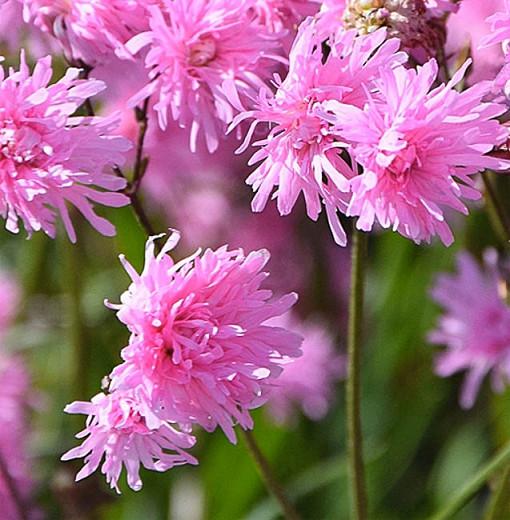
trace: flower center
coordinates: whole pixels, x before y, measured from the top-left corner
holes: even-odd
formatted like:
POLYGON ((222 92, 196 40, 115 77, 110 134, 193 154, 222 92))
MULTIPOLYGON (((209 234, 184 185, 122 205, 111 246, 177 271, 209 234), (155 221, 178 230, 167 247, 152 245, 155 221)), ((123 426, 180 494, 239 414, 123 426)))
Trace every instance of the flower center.
POLYGON ((204 36, 190 46, 189 53, 189 62, 192 67, 204 67, 216 58, 217 47, 214 38, 210 36, 204 36))
POLYGON ((0 122, 0 159, 2 158, 10 160, 17 164, 25 163, 33 160, 41 151, 47 155, 51 155, 53 151, 49 145, 42 145, 40 134, 29 127, 20 127, 8 118, 0 122))

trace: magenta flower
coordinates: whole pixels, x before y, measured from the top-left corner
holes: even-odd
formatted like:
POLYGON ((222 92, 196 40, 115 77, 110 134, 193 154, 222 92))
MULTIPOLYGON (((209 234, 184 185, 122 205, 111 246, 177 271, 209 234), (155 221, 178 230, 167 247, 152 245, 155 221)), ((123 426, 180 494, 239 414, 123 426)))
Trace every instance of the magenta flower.
POLYGON ((349 180, 355 173, 341 155, 342 145, 338 143, 330 124, 317 114, 317 107, 326 100, 335 100, 362 107, 371 84, 381 68, 390 68, 405 61, 405 54, 398 53, 399 41, 395 39, 385 41, 386 32, 381 30, 369 35, 357 37, 355 31, 339 31, 334 39, 328 41, 331 50, 328 56, 324 57, 314 22, 310 19, 303 23, 291 51, 289 72, 285 80, 277 83, 277 92, 272 96, 264 89, 260 93, 255 110, 247 111, 236 116, 232 127, 247 119, 253 119, 241 151, 247 147, 258 123, 268 123, 268 133, 266 138, 256 141, 254 145, 262 147, 252 157, 249 164, 262 161, 256 170, 248 177, 247 182, 257 192, 252 203, 252 210, 258 212, 263 210, 275 187, 273 198, 277 199, 278 209, 281 215, 289 215, 302 192, 306 204, 307 214, 312 220, 317 220, 323 204, 335 241, 342 246, 346 244, 346 236, 338 217, 338 212, 345 212, 349 198, 349 180))
POLYGON ((440 376, 447 377, 456 372, 466 370, 467 374, 460 399, 462 407, 468 408, 473 405, 483 378, 491 372, 494 390, 501 391, 510 379, 510 308, 504 301, 501 289, 506 286, 497 267, 497 255, 493 250, 485 254, 485 267, 484 271, 468 253, 460 253, 457 259, 457 274, 439 276, 431 294, 434 300, 444 308, 445 314, 439 318, 437 329, 429 335, 429 340, 434 343, 446 345, 446 350, 437 357, 436 370, 440 376))
POLYGON ((125 181, 111 173, 105 173, 105 169, 123 162, 123 154, 131 145, 123 138, 110 135, 116 123, 115 118, 77 117, 71 116, 85 100, 104 89, 104 83, 93 80, 79 80, 79 69, 69 68, 62 79, 53 84, 49 84, 53 72, 49 56, 39 60, 31 76, 22 52, 20 71, 10 70, 8 76, 0 67, 0 213, 6 220, 6 229, 17 234, 19 230, 18 220, 22 221, 27 232, 42 230, 51 237, 55 236, 55 212, 60 213, 69 238, 74 242, 76 237, 66 203, 74 205, 100 233, 109 236, 116 234, 113 225, 95 213, 91 203, 96 202, 105 206, 118 207, 126 205, 130 200, 122 193, 113 193, 125 187, 125 181))
POLYGON ((225 133, 227 124, 232 120, 234 109, 225 92, 229 92, 236 98, 255 93, 263 84, 259 76, 265 58, 270 57, 278 44, 278 38, 269 34, 263 27, 248 16, 251 2, 244 0, 233 2, 225 0, 161 0, 161 5, 150 7, 150 31, 135 36, 128 44, 129 50, 135 54, 144 47, 150 47, 145 60, 151 79, 150 83, 133 98, 134 105, 153 94, 157 101, 154 106, 162 129, 167 128, 168 114, 183 127, 190 130, 190 148, 195 151, 198 134, 204 134, 209 152, 217 150, 219 137, 225 133))
POLYGON ((62 456, 62 460, 85 457, 85 465, 76 477, 77 481, 87 477, 97 469, 104 458, 101 469, 111 487, 119 493, 118 482, 123 466, 126 468, 128 484, 135 491, 142 489, 142 482, 139 475, 140 465, 150 470, 163 472, 177 465, 196 464, 196 459, 184 451, 195 445, 195 438, 188 434, 179 432, 168 423, 160 420, 153 413, 141 388, 130 391, 116 391, 110 394, 99 393, 89 402, 74 402, 65 408, 66 412, 88 415, 86 428, 76 436, 80 438, 87 437, 81 446, 75 447, 62 456))
POLYGON ((334 396, 335 384, 345 375, 345 358, 336 352, 334 339, 322 323, 313 321, 299 322, 290 312, 270 322, 300 333, 304 338, 302 346, 302 356, 297 359, 286 358, 281 361, 283 371, 276 382, 268 402, 268 410, 277 422, 284 423, 291 419, 294 407, 299 406, 305 415, 314 420, 320 420, 326 415, 334 396))
POLYGON ((296 302, 297 294, 289 294, 271 301, 272 292, 260 287, 268 274, 261 271, 269 258, 267 251, 257 251, 245 256, 241 250, 229 251, 226 246, 214 251, 208 249, 199 257, 200 251, 176 264, 167 253, 177 243, 179 235, 174 232, 159 255, 154 256, 154 237, 147 242, 145 266, 140 276, 123 257, 123 263, 133 282, 121 298, 121 304, 110 306, 118 310, 118 317, 132 332, 130 343, 121 353, 125 362, 113 371, 111 388, 116 391, 143 385, 151 401, 151 408, 160 419, 178 423, 187 430, 192 423, 198 423, 208 431, 221 427, 231 442, 235 442, 234 424, 246 429, 254 426, 249 411, 267 401, 267 392, 281 371, 279 363, 284 357, 300 356, 301 337, 284 329, 268 325, 266 321, 287 311, 296 302))
POLYGON ((33 23, 41 29, 57 38, 63 48, 67 58, 73 61, 81 60, 89 65, 94 65, 99 62, 103 61, 115 52, 120 57, 128 58, 129 54, 123 45, 137 33, 148 28, 146 6, 155 0, 20 0, 24 4, 24 21, 33 23))
POLYGON ((381 70, 381 78, 376 81, 377 91, 368 94, 368 100, 363 108, 331 100, 323 104, 325 118, 335 125, 338 139, 347 143, 351 153, 363 168, 363 173, 351 180, 352 197, 346 215, 358 217, 357 228, 370 232, 376 220, 384 228, 390 227, 416 242, 427 241, 437 234, 445 245, 450 245, 454 238, 445 218, 444 210, 448 207, 467 214, 468 210, 461 199, 478 199, 481 195, 476 187, 472 176, 485 168, 500 169, 508 168, 507 163, 485 155, 507 138, 508 132, 495 118, 507 109, 502 105, 481 102, 491 86, 483 83, 459 93, 454 87, 462 80, 470 61, 466 62, 448 84, 431 89, 437 78, 438 67, 435 61, 431 60, 417 70, 398 68, 381 70))

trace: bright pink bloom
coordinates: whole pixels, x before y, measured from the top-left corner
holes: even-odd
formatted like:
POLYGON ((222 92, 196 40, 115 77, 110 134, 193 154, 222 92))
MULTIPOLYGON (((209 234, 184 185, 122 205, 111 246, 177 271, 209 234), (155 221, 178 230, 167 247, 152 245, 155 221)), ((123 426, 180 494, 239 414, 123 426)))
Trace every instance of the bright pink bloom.
POLYGON ((444 308, 445 314, 439 318, 437 329, 430 334, 429 339, 433 343, 446 345, 446 350, 437 357, 436 371, 439 375, 445 377, 466 369, 467 373, 461 396, 461 407, 468 408, 473 405, 483 378, 491 372, 493 387, 500 392, 510 381, 510 307, 504 302, 501 288, 505 285, 497 266, 497 255, 493 250, 485 254, 485 268, 484 271, 468 253, 461 253, 457 260, 457 274, 451 275, 442 274, 438 279, 431 293, 434 300, 444 308))
POLYGON ((249 94, 253 95, 263 84, 258 74, 264 57, 271 57, 279 39, 269 33, 249 15, 250 0, 239 0, 235 2, 224 0, 161 0, 161 6, 150 6, 150 31, 139 34, 130 41, 127 47, 135 54, 144 47, 150 47, 145 62, 150 71, 151 82, 132 99, 135 104, 152 95, 156 101, 154 107, 158 114, 159 124, 162 129, 166 129, 169 111, 172 118, 190 131, 190 147, 194 152, 199 133, 203 133, 210 152, 217 150, 219 137, 225 133, 227 124, 232 120, 234 109, 225 91, 235 98, 249 94))
POLYGON ((85 465, 76 477, 77 481, 87 477, 97 469, 104 458, 101 469, 111 487, 120 493, 117 483, 124 465, 126 469, 128 484, 135 491, 142 489, 142 482, 139 475, 140 465, 150 470, 163 472, 177 465, 182 465, 187 463, 196 464, 196 459, 184 451, 195 445, 195 438, 188 434, 179 432, 168 423, 158 419, 147 404, 143 389, 137 388, 132 391, 116 391, 110 394, 99 393, 89 402, 74 402, 65 408, 66 412, 88 415, 86 428, 76 436, 80 438, 87 437, 81 446, 75 447, 62 456, 62 460, 85 457, 85 465))
POLYGON ((498 159, 484 155, 507 138, 507 131, 495 118, 507 109, 502 105, 481 102, 490 87, 483 83, 459 93, 454 87, 461 81, 470 62, 466 62, 449 83, 430 90, 436 81, 438 69, 436 62, 431 60, 417 70, 400 68, 381 70, 381 77, 376 83, 378 91, 368 94, 369 99, 363 108, 336 102, 325 103, 323 107, 334 115, 323 115, 336 125, 338 139, 347 142, 353 155, 364 170, 351 181, 352 197, 346 214, 350 216, 359 216, 357 228, 370 232, 376 220, 385 228, 390 227, 416 242, 428 241, 437 233, 445 245, 453 243, 453 235, 445 219, 444 208, 449 207, 466 214, 468 210, 460 198, 478 199, 481 195, 474 185, 473 175, 486 168, 503 169, 509 166, 498 159))
POLYGON ((117 122, 115 118, 77 117, 71 116, 85 100, 103 90, 104 83, 93 80, 79 80, 79 69, 69 68, 64 77, 56 83, 49 85, 53 71, 50 56, 39 60, 31 76, 22 52, 20 71, 10 70, 8 77, 0 67, 0 214, 7 219, 6 228, 15 234, 19 231, 18 220, 21 219, 27 232, 42 230, 51 237, 55 237, 55 210, 60 213, 70 239, 74 242, 77 238, 65 203, 74 205, 100 233, 110 236, 115 234, 114 226, 94 213, 91 201, 113 207, 124 206, 130 201, 124 194, 114 192, 125 187, 125 181, 117 177, 111 172, 105 174, 105 169, 123 162, 123 153, 131 147, 126 139, 110 135, 117 122))
POLYGON ((332 336, 322 323, 313 321, 300 322, 290 312, 279 318, 270 322, 295 331, 303 335, 302 356, 297 359, 285 358, 281 361, 283 371, 276 382, 269 399, 268 408, 272 416, 279 422, 286 422, 291 418, 294 406, 299 406, 305 415, 314 420, 320 420, 326 415, 334 395, 335 385, 345 374, 345 358, 335 351, 335 343, 332 336))
POLYGON ((98 62, 102 61, 114 52, 121 57, 129 57, 129 53, 125 49, 124 44, 137 33, 147 29, 147 15, 146 6, 153 0, 18 0, 23 3, 25 21, 32 22, 42 30, 51 34, 57 38, 62 46, 67 57, 72 61, 81 60, 90 65, 94 65, 98 62))
POLYGON ((272 293, 259 287, 268 275, 261 271, 269 258, 267 251, 258 251, 245 256, 241 250, 228 251, 226 246, 214 251, 208 249, 199 257, 200 252, 175 264, 167 252, 177 244, 178 234, 172 234, 160 254, 154 256, 154 237, 147 242, 145 267, 140 276, 123 257, 123 263, 133 282, 121 298, 121 304, 111 306, 118 309, 118 317, 132 332, 130 343, 121 353, 125 362, 112 372, 112 388, 121 390, 140 385, 145 386, 153 410, 161 419, 176 422, 186 429, 193 423, 197 423, 210 432, 219 425, 233 443, 236 439, 233 427, 237 424, 246 429, 254 426, 249 411, 267 401, 267 392, 281 371, 279 363, 284 356, 299 357, 301 337, 282 328, 270 326, 266 321, 287 311, 296 302, 297 294, 289 294, 277 300, 270 300, 272 293))
POLYGON ((336 139, 330 124, 318 115, 316 111, 321 102, 334 99, 344 103, 362 107, 372 82, 382 68, 390 68, 405 61, 405 54, 398 53, 399 41, 395 39, 385 41, 386 33, 383 29, 369 35, 356 37, 356 31, 340 31, 329 43, 331 50, 328 56, 324 57, 314 22, 310 19, 303 23, 290 54, 290 67, 286 80, 277 82, 278 91, 273 95, 262 89, 257 102, 256 109, 239 114, 234 120, 233 127, 246 119, 254 119, 240 152, 247 147, 258 123, 268 123, 268 137, 253 144, 262 147, 252 157, 249 164, 263 161, 247 180, 257 193, 252 202, 252 211, 261 212, 274 191, 280 215, 286 215, 291 212, 300 194, 304 196, 308 216, 316 221, 324 204, 335 242, 345 246, 346 236, 338 217, 338 212, 345 212, 348 203, 349 179, 355 174, 341 155, 342 149, 336 139))

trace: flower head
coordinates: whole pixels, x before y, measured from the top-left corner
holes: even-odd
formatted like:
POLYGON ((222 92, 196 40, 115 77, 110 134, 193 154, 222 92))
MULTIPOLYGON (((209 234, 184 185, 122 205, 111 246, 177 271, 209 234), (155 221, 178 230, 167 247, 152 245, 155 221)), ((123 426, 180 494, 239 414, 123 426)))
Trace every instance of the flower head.
POLYGON ((436 372, 444 377, 463 370, 467 371, 466 377, 461 396, 461 404, 465 409, 473 405, 481 383, 485 376, 492 372, 493 387, 501 391, 510 378, 510 308, 503 299, 502 289, 505 285, 497 266, 497 255, 493 250, 485 253, 485 269, 482 270, 475 260, 467 253, 461 253, 457 259, 457 273, 452 275, 443 274, 439 277, 431 293, 434 300, 443 307, 445 314, 439 318, 437 329, 429 335, 430 342, 446 345, 446 350, 437 357, 436 372))
POLYGON ((55 212, 60 213, 70 240, 75 241, 76 237, 66 203, 75 206, 98 231, 105 235, 115 235, 114 226, 94 212, 92 202, 114 207, 126 205, 130 200, 122 194, 113 192, 124 188, 125 182, 111 173, 105 173, 106 168, 123 162, 123 154, 129 147, 129 142, 122 138, 110 135, 116 123, 115 118, 77 117, 71 116, 83 102, 103 89, 103 83, 95 80, 79 80, 79 69, 69 68, 62 79, 50 85, 52 70, 50 57, 39 59, 31 75, 22 53, 19 71, 10 70, 8 74, 0 67, 0 214, 7 220, 6 229, 17 234, 20 218, 28 234, 41 229, 51 237, 55 236, 55 212))
POLYGON ((49 33, 56 37, 62 46, 67 57, 72 61, 80 60, 89 65, 94 65, 98 62, 102 61, 114 52, 121 57, 129 57, 129 53, 125 49, 124 44, 138 32, 147 29, 147 13, 145 7, 152 0, 20 0, 24 6, 24 15, 25 21, 33 23, 45 32, 49 33))
POLYGON ((123 259, 124 264, 133 281, 127 292, 122 295, 121 304, 111 307, 118 308, 118 317, 132 332, 130 343, 121 353, 125 362, 113 371, 111 388, 116 391, 140 385, 145 387, 156 415, 186 427, 197 422, 209 432, 220 426, 231 441, 235 442, 234 424, 239 423, 244 429, 253 427, 249 410, 264 403, 271 384, 281 371, 279 361, 284 357, 298 357, 301 338, 285 329, 268 325, 266 321, 287 311, 298 299, 294 293, 271 301, 272 292, 259 287, 268 275, 261 271, 269 258, 267 251, 258 251, 245 256, 241 250, 229 251, 226 246, 215 251, 207 250, 200 256, 200 252, 176 264, 167 253, 176 243, 179 235, 173 234, 159 255, 154 256, 154 238, 147 242, 145 268, 140 275, 123 259))
POLYGON ((377 90, 368 94, 368 101, 363 108, 333 101, 322 104, 325 111, 324 117, 336 125, 338 139, 347 143, 352 154, 363 169, 363 173, 351 180, 352 197, 347 210, 348 216, 359 216, 357 228, 370 232, 376 220, 385 228, 390 227, 416 242, 427 241, 437 234, 446 245, 452 244, 453 236, 445 218, 444 209, 448 207, 464 213, 468 211, 461 199, 478 199, 481 195, 474 185, 473 175, 486 168, 501 169, 508 167, 504 162, 485 154, 507 138, 507 131, 495 118, 506 110, 502 105, 481 102, 490 87, 486 84, 480 84, 459 93, 454 87, 461 80, 470 62, 465 63, 448 84, 433 88, 438 70, 436 62, 431 60, 417 70, 398 68, 381 70, 381 77, 376 82, 377 90))
POLYGON ((285 215, 291 212, 300 194, 304 196, 308 216, 316 221, 324 204, 333 235, 337 243, 345 246, 346 236, 336 213, 345 211, 348 203, 349 180, 355 173, 341 155, 342 150, 328 122, 316 112, 322 102, 333 99, 361 107, 372 82, 381 68, 394 66, 405 61, 405 55, 397 52, 400 43, 396 39, 385 41, 386 33, 384 29, 369 35, 356 37, 356 31, 341 31, 329 42, 330 50, 328 57, 323 56, 321 41, 317 34, 313 20, 309 19, 303 23, 290 54, 290 67, 286 79, 277 83, 277 92, 272 96, 262 89, 255 109, 240 114, 234 119, 233 127, 246 119, 254 119, 240 151, 247 147, 258 123, 268 123, 268 136, 253 143, 261 147, 250 160, 250 164, 262 161, 257 169, 248 177, 247 182, 257 192, 252 203, 252 211, 262 211, 275 188, 274 194, 280 214, 285 215))
POLYGON ((322 323, 314 321, 299 322, 290 312, 281 317, 276 319, 271 322, 298 332, 303 336, 302 355, 299 359, 285 358, 281 361, 283 372, 275 383, 267 406, 272 416, 279 422, 290 420, 294 406, 299 406, 305 415, 314 420, 320 420, 326 415, 334 394, 335 383, 343 377, 345 369, 345 359, 335 351, 334 341, 331 335, 322 323))
POLYGON ((246 0, 231 2, 224 0, 162 0, 159 6, 150 6, 150 30, 134 37, 127 46, 134 54, 144 47, 149 47, 145 62, 150 71, 151 82, 132 99, 135 104, 151 95, 157 100, 154 107, 158 114, 159 125, 163 129, 167 127, 168 114, 182 126, 190 129, 190 149, 195 150, 198 133, 203 133, 210 153, 217 149, 219 137, 225 133, 226 127, 233 117, 234 109, 224 90, 235 92, 235 98, 256 92, 263 84, 259 76, 262 58, 271 56, 278 44, 278 38, 271 35, 249 15, 250 2, 246 0))
POLYGON ((135 491, 141 490, 142 484, 139 473, 140 465, 150 470, 163 472, 177 465, 182 465, 187 463, 196 464, 196 460, 183 450, 193 447, 195 438, 185 433, 179 432, 168 423, 157 419, 147 404, 143 389, 137 388, 131 391, 117 391, 110 394, 99 393, 89 402, 74 402, 65 408, 66 412, 88 415, 86 427, 77 437, 87 437, 81 446, 75 447, 62 456, 62 460, 85 457, 85 465, 75 478, 80 480, 88 476, 96 470, 105 457, 101 469, 111 487, 119 491, 118 482, 123 466, 126 468, 128 484, 135 491))

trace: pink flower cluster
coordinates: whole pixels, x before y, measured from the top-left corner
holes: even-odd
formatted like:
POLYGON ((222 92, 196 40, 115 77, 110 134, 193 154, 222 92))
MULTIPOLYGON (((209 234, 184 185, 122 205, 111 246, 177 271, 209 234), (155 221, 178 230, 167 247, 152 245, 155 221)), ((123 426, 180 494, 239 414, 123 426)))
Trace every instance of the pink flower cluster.
POLYGON ((116 232, 112 224, 95 213, 91 203, 95 202, 106 206, 117 207, 126 205, 129 201, 125 195, 115 192, 125 187, 125 181, 106 169, 123 162, 123 155, 131 145, 124 138, 111 135, 117 123, 116 118, 78 117, 72 115, 87 99, 104 89, 104 84, 100 81, 79 79, 79 69, 70 68, 59 82, 49 84, 53 73, 50 57, 39 59, 31 75, 22 52, 20 69, 7 72, 0 67, 0 213, 6 220, 6 229, 17 234, 21 220, 28 234, 41 229, 51 237, 55 236, 55 212, 60 213, 69 237, 74 243, 76 236, 69 214, 68 203, 76 207, 91 224, 102 234, 110 236, 116 232))
POLYGON ((461 253, 457 258, 457 274, 439 276, 431 294, 434 300, 444 308, 445 314, 439 318, 437 329, 429 335, 430 342, 447 346, 446 350, 437 357, 436 372, 444 377, 459 371, 467 371, 460 402, 465 409, 471 407, 474 403, 481 384, 486 375, 491 374, 494 389, 502 391, 510 379, 510 307, 505 301, 507 288, 504 276, 497 264, 498 258, 495 251, 489 249, 484 256, 484 269, 467 253, 461 253))
POLYGON ((316 220, 323 204, 336 242, 345 246, 346 236, 337 217, 338 212, 358 218, 356 227, 369 232, 377 221, 384 228, 392 228, 415 242, 428 241, 437 234, 446 245, 452 244, 453 237, 445 217, 445 208, 468 212, 462 200, 480 198, 472 176, 485 168, 507 169, 509 164, 486 155, 492 149, 506 141, 509 131, 495 119, 507 110, 504 105, 482 101, 491 89, 489 84, 479 84, 460 93, 455 89, 471 62, 467 61, 447 84, 438 85, 438 68, 434 59, 415 70, 404 67, 405 55, 397 51, 400 44, 397 39, 385 40, 386 34, 383 28, 365 36, 357 36, 355 31, 339 31, 327 40, 327 53, 314 21, 303 22, 290 54, 290 68, 286 79, 277 83, 278 90, 273 96, 261 91, 257 109, 245 111, 235 118, 233 127, 246 119, 254 119, 241 150, 247 147, 258 123, 269 123, 267 138, 254 142, 260 149, 251 157, 250 164, 263 161, 247 180, 257 193, 252 204, 253 211, 261 211, 272 194, 277 200, 280 214, 285 215, 291 211, 302 192, 309 217, 316 220))
POLYGON ((118 311, 118 316, 131 332, 130 344, 122 350, 123 363, 115 368, 110 377, 109 393, 96 396, 91 403, 74 403, 66 408, 68 412, 89 414, 86 428, 79 436, 88 436, 83 445, 68 452, 63 459, 85 456, 86 465, 76 478, 82 478, 96 470, 104 454, 102 469, 112 487, 116 488, 122 464, 126 466, 130 486, 135 490, 141 487, 139 472, 140 462, 148 469, 163 471, 177 464, 196 463, 195 459, 184 451, 196 442, 190 430, 195 423, 210 431, 220 427, 231 442, 236 442, 234 424, 250 430, 253 424, 249 411, 263 404, 268 398, 268 392, 281 371, 280 361, 300 355, 301 336, 265 322, 284 313, 297 301, 294 293, 273 300, 271 291, 260 287, 268 274, 262 271, 269 258, 267 251, 257 251, 245 256, 241 250, 229 251, 226 246, 216 250, 199 251, 176 264, 167 253, 176 245, 180 235, 173 233, 159 254, 155 255, 154 237, 147 242, 144 270, 140 274, 121 256, 122 263, 133 281, 118 305, 107 304, 118 311))

